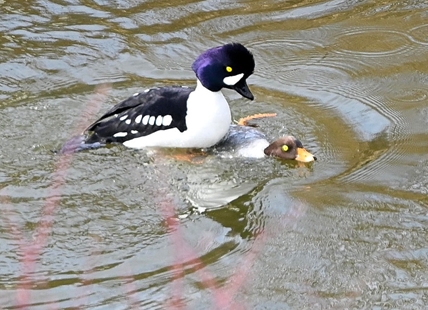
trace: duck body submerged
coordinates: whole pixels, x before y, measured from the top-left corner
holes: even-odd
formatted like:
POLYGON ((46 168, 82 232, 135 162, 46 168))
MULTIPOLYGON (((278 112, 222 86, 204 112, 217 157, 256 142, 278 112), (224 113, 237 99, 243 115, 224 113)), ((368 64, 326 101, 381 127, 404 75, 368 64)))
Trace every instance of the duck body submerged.
POLYGON ((265 157, 264 149, 269 146, 269 143, 266 136, 260 131, 252 127, 246 126, 235 125, 231 125, 228 132, 220 142, 215 146, 215 150, 221 154, 227 154, 228 157, 238 157, 261 158, 265 157))
POLYGON ((268 141, 265 135, 254 127, 235 125, 231 125, 227 134, 214 148, 216 152, 223 156, 232 157, 261 158, 268 156, 277 157, 275 158, 294 160, 304 162, 311 162, 317 159, 305 149, 301 141, 292 136, 284 136, 270 143, 268 141))

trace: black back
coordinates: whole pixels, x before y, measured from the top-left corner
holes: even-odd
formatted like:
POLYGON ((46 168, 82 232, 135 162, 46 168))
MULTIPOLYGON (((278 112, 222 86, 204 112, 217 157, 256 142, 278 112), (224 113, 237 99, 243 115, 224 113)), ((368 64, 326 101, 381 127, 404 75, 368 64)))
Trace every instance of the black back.
POLYGON ((187 130, 185 119, 187 112, 187 100, 190 93, 195 89, 184 87, 174 86, 169 87, 153 88, 146 92, 142 92, 134 95, 116 105, 86 129, 87 137, 85 143, 93 143, 97 142, 106 143, 117 142, 122 143, 128 140, 148 135, 157 131, 173 128, 177 128, 181 132, 187 130), (172 117, 172 121, 168 126, 144 124, 141 121, 136 123, 136 118, 140 115, 140 120, 147 115, 156 117, 169 115, 172 117), (123 137, 114 137, 115 133, 128 133, 123 137))

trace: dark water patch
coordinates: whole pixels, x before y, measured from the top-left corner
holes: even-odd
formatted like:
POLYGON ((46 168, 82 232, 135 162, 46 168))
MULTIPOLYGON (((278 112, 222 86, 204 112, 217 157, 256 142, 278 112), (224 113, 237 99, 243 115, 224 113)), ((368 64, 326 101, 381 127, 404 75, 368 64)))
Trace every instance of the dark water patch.
MULTIPOLYGON (((283 86, 269 82, 269 87, 280 88, 295 95, 307 96, 312 100, 319 102, 325 107, 333 108, 335 112, 339 112, 342 119, 344 118, 363 140, 376 140, 378 136, 390 135, 388 139, 394 142, 384 148, 385 154, 378 154, 379 160, 369 165, 369 167, 358 173, 361 180, 366 180, 372 178, 374 182, 381 171, 386 171, 392 176, 397 176, 396 171, 388 171, 389 165, 402 156, 404 152, 403 147, 410 141, 408 127, 402 114, 394 109, 384 96, 390 91, 396 90, 399 86, 394 87, 392 83, 395 79, 387 79, 383 78, 373 79, 363 78, 355 79, 354 74, 360 70, 358 66, 349 71, 349 64, 344 70, 340 67, 343 61, 336 59, 336 64, 332 61, 328 53, 325 58, 319 58, 318 63, 314 63, 312 58, 307 65, 292 65, 293 59, 280 69, 276 68, 276 77, 280 76, 283 86)), ((401 45, 406 44, 401 51, 408 52, 407 44, 411 41, 403 41, 401 45)), ((360 156, 359 151, 355 148, 355 156, 360 156)), ((275 49, 274 44, 266 46, 275 49)), ((317 54, 321 57, 321 53, 317 50, 317 54)), ((349 178, 355 178, 351 174, 349 178)), ((383 53, 380 48, 379 54, 383 53)))
MULTIPOLYGON (((395 283, 397 274, 384 257, 387 250, 410 242, 414 245, 415 238, 423 243, 423 232, 421 236, 417 226, 409 226, 407 221, 414 221, 422 209, 416 204, 386 196, 374 195, 365 195, 365 200, 357 204, 353 203, 353 207, 358 205, 358 210, 349 214, 346 206, 325 207, 322 211, 309 210, 300 220, 299 227, 283 236, 274 238, 276 251, 282 253, 285 262, 276 268, 277 277, 271 278, 276 270, 269 270, 267 275, 258 278, 258 288, 247 288, 247 293, 254 293, 270 282, 270 290, 263 294, 281 300, 289 300, 287 296, 293 297, 294 303, 311 306, 322 304, 324 308, 338 304, 342 306, 381 305, 383 294, 394 305, 400 305, 401 300, 390 300, 390 295, 397 293, 395 283), (400 218, 408 213, 409 207, 415 210, 406 220, 400 218), (286 295, 280 298, 271 291, 280 290, 286 295), (341 277, 330 277, 340 269, 341 277), (305 293, 301 297, 295 300, 297 292, 305 293), (331 227, 328 222, 336 223, 331 227)), ((255 270, 264 263, 273 252, 269 251, 261 255, 255 266, 255 270)), ((421 299, 423 293, 416 293, 412 289, 410 293, 421 299)), ((355 197, 361 198, 358 193, 355 197)), ((411 301, 415 301, 412 296, 411 301)))

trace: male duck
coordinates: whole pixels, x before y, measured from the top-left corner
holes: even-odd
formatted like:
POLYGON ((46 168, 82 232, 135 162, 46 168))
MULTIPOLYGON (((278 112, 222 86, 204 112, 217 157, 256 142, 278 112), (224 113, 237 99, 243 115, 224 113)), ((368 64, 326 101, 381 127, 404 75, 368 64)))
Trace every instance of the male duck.
POLYGON ((238 43, 232 43, 207 50, 196 59, 192 66, 197 78, 197 85, 195 89, 177 86, 155 87, 135 94, 112 108, 86 129, 85 138, 81 139, 76 149, 80 150, 99 146, 108 143, 121 143, 129 148, 160 147, 191 148, 204 148, 213 146, 225 136, 229 129, 231 121, 231 114, 229 106, 221 91, 222 87, 232 89, 252 101, 254 98, 245 80, 253 73, 255 66, 253 55, 242 45, 238 43))
POLYGON ((261 158, 267 156, 271 156, 283 159, 295 160, 302 162, 311 162, 317 159, 303 147, 301 141, 292 136, 285 136, 278 139, 271 143, 269 143, 265 135, 261 132, 253 127, 237 125, 231 125, 228 133, 215 147, 216 152, 227 154, 232 157, 261 158))

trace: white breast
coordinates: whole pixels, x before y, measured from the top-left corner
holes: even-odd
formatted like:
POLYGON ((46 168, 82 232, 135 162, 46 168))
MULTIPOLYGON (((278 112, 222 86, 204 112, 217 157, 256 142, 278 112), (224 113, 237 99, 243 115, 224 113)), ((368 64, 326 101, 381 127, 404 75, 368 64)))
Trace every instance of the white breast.
POLYGON ((195 91, 190 93, 187 103, 187 114, 186 119, 187 131, 181 132, 176 128, 165 130, 161 130, 147 136, 136 138, 123 143, 125 146, 133 148, 141 148, 149 146, 169 147, 190 148, 203 148, 212 146, 221 140, 228 132, 231 121, 231 115, 230 108, 226 100, 221 91, 213 92, 204 87, 198 79, 195 91))
POLYGON ((220 141, 225 136, 229 129, 231 122, 231 115, 230 108, 226 100, 221 91, 213 92, 207 89, 198 81, 198 84, 196 90, 190 94, 188 102, 188 110, 186 120, 189 138, 198 147, 209 147, 214 145, 220 141))

